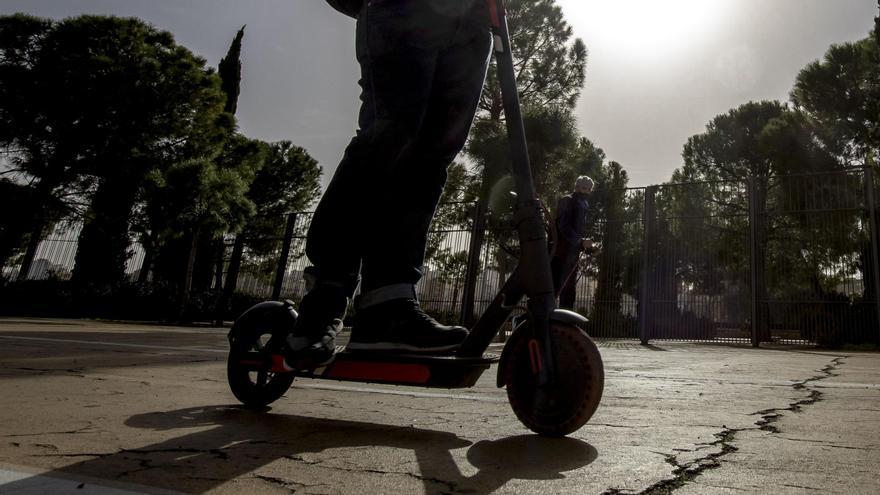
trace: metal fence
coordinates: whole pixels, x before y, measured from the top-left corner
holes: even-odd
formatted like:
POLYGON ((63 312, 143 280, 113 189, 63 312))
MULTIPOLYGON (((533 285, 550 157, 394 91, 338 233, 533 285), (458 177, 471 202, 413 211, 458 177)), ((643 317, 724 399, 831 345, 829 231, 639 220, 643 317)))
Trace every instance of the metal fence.
MULTIPOLYGON (((664 185, 596 193, 592 202, 590 236, 602 247, 598 256, 584 257, 574 276, 577 290, 575 310, 590 317, 589 334, 602 338, 758 343, 765 342, 835 345, 850 343, 880 343, 878 319, 878 190, 876 177, 867 168, 844 171, 664 185)), ((491 212, 479 203, 442 204, 429 236, 424 276, 416 288, 424 308, 444 321, 469 323, 483 311, 517 263, 517 243, 508 212, 491 212)), ((246 240, 236 290, 258 297, 300 299, 306 290, 303 272, 308 263, 303 250, 311 212, 288 214, 283 236, 246 240)), ((29 278, 70 277, 79 228, 68 225, 60 228, 42 243, 29 278)), ((144 252, 134 244, 127 272, 136 279, 144 252)), ((226 259, 230 257, 235 238, 227 238, 226 259)), ((18 272, 14 266, 3 269, 6 277, 18 272)))
MULTIPOLYGON (((51 278, 62 280, 70 280, 73 271, 79 238, 82 228, 82 224, 78 222, 64 221, 55 225, 50 233, 38 245, 35 254, 34 259, 27 273, 22 278, 21 269, 21 252, 18 257, 14 257, 4 266, 0 267, 0 278, 7 280, 13 280, 21 278, 28 280, 45 280, 51 278)), ((144 260, 145 253, 143 247, 137 243, 132 243, 129 247, 129 256, 126 262, 125 273, 127 278, 131 281, 137 280, 144 260)))

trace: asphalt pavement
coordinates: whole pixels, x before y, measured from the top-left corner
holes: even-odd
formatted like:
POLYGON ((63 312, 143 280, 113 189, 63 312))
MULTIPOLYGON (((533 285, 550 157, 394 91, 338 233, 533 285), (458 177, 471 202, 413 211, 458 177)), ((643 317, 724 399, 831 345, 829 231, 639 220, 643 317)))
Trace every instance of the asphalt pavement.
POLYGON ((496 388, 494 366, 473 389, 453 391, 298 379, 288 393, 267 411, 241 409, 227 387, 225 373, 226 342, 224 329, 174 327, 71 320, 4 318, 0 328, 0 494, 261 493, 333 494, 338 493, 527 493, 531 494, 880 493, 876 472, 880 456, 880 354, 791 347, 758 348, 688 343, 598 341, 607 374, 602 403, 588 425, 563 440, 534 436, 519 423, 508 405, 505 390, 496 388))

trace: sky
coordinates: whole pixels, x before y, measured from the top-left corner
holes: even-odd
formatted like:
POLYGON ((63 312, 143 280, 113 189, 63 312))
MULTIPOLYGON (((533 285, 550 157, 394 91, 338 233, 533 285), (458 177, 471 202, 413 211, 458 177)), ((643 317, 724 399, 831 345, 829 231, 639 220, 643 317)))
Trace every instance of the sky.
MULTIPOLYGON (((681 164, 681 149, 689 137, 702 131, 712 118, 751 100, 772 99, 786 101, 799 69, 822 56, 830 45, 866 38, 878 8, 874 0, 557 0, 576 37, 584 39, 589 51, 586 83, 575 111, 580 133, 605 150, 608 159, 620 162, 629 174, 631 187, 665 182, 681 164)), ((247 24, 242 52, 243 76, 237 116, 242 134, 268 141, 289 140, 306 149, 324 168, 326 185, 356 127, 359 70, 354 57, 354 21, 334 11, 321 0, 0 0, 0 15, 20 12, 57 19, 86 13, 138 17, 175 35, 176 40, 215 66, 225 54, 237 29, 247 24)))

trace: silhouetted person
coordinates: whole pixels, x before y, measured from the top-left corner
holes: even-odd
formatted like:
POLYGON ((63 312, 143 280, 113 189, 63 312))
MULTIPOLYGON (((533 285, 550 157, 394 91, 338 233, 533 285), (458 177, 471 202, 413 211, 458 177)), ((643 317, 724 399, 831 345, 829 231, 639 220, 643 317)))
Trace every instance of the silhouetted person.
MULTIPOLYGON (((428 230, 447 177, 447 167, 463 147, 474 118, 488 64, 492 40, 485 0, 370 0, 353 14, 357 16, 356 51, 361 70, 361 102, 359 127, 318 206, 308 231, 306 253, 315 267, 315 286, 302 300, 299 319, 289 340, 288 363, 322 364, 332 359, 337 334, 341 331, 347 304, 360 279, 361 292, 348 349, 354 351, 444 353, 454 351, 469 333, 463 327, 442 325, 421 311, 414 287, 421 277, 428 230)), ((343 11, 357 1, 329 0, 336 7, 343 11)))
POLYGON ((555 291, 559 298, 559 307, 573 310, 576 298, 576 288, 577 276, 575 272, 581 250, 588 251, 592 249, 592 241, 586 238, 587 224, 588 195, 592 192, 594 184, 592 179, 586 176, 579 176, 576 182, 574 192, 561 198, 558 203, 554 220, 556 235, 553 252, 551 259, 551 269, 553 277, 555 291))

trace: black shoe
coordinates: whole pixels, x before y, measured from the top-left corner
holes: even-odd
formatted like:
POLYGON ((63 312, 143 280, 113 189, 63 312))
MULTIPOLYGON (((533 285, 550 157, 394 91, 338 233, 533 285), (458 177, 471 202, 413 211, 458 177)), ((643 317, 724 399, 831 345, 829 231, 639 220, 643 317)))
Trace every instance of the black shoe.
POLYGON ((304 296, 299 308, 300 314, 293 330, 286 340, 285 364, 292 369, 311 369, 329 364, 335 358, 335 338, 342 331, 344 318, 348 302, 346 292, 340 287, 325 285, 317 285, 304 296))
POLYGON ((468 335, 468 329, 458 326, 446 326, 439 323, 420 308, 418 301, 411 299, 397 299, 358 310, 355 319, 347 349, 353 351, 441 354, 451 353, 457 349, 468 335))

